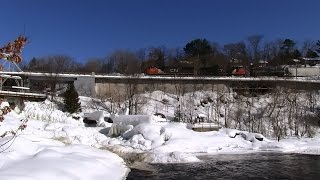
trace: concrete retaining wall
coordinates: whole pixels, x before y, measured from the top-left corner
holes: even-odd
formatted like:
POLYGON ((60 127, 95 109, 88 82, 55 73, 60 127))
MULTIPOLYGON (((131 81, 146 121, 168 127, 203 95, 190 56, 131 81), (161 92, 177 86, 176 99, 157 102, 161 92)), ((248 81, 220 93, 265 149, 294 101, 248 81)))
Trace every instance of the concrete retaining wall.
POLYGON ((172 84, 168 83, 156 84, 136 84, 128 83, 130 84, 118 83, 97 83, 95 84, 95 88, 96 96, 99 97, 105 97, 103 98, 118 96, 118 98, 124 97, 122 98, 124 98, 129 96, 133 94, 139 94, 147 92, 151 92, 159 90, 164 92, 174 94, 181 95, 188 92, 192 92, 201 90, 214 91, 224 91, 224 92, 228 91, 228 90, 227 86, 220 84, 172 84))

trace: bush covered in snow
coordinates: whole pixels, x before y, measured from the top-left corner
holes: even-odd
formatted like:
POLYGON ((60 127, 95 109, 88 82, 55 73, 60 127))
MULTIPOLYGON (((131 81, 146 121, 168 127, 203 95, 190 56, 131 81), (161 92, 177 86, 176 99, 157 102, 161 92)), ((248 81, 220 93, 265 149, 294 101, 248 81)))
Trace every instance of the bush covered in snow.
POLYGON ((72 121, 72 117, 69 117, 67 114, 60 110, 57 104, 48 100, 43 101, 45 102, 25 102, 25 107, 23 113, 27 118, 44 121, 51 122, 61 122, 72 121))

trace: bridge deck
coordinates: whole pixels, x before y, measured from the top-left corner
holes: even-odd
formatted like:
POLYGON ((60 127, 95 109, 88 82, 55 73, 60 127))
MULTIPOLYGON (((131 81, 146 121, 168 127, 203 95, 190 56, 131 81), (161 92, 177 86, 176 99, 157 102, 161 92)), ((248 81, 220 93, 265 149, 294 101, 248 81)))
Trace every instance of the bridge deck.
POLYGON ((45 94, 33 93, 22 92, 6 91, 0 91, 0 97, 4 98, 11 97, 15 97, 27 99, 32 99, 43 100, 47 98, 45 94))
POLYGON ((17 75, 22 77, 35 78, 51 78, 53 77, 59 79, 75 80, 80 77, 89 77, 97 79, 102 79, 106 81, 124 81, 128 80, 135 81, 139 80, 144 81, 184 81, 195 82, 199 81, 212 82, 262 82, 260 81, 267 82, 288 82, 305 83, 309 83, 320 84, 320 77, 317 76, 313 77, 269 77, 265 76, 259 77, 238 77, 208 76, 210 77, 198 76, 194 77, 188 76, 182 77, 184 76, 159 76, 137 75, 132 76, 118 75, 109 75, 87 74, 73 74, 61 73, 57 74, 53 73, 26 72, 5 72, 1 71, 0 74, 13 75, 17 75))
POLYGON ((168 76, 149 76, 141 74, 129 76, 121 75, 84 74, 74 74, 58 73, 60 74, 50 73, 22 72, 0 72, 0 76, 2 74, 15 76, 19 76, 28 83, 32 84, 32 82, 44 82, 44 81, 60 83, 67 83, 74 82, 77 87, 82 91, 81 95, 88 95, 88 91, 92 96, 114 93, 119 93, 119 90, 125 93, 127 87, 135 87, 130 85, 135 85, 139 92, 143 92, 153 90, 165 90, 173 93, 177 92, 177 89, 186 92, 190 90, 200 89, 210 88, 209 86, 222 85, 238 90, 261 91, 278 88, 278 87, 291 89, 304 90, 320 90, 320 76, 308 77, 265 77, 267 76, 259 77, 217 77, 213 76, 209 77, 199 76, 194 77, 186 76, 187 77, 175 76, 170 77, 168 76), (195 89, 191 89, 193 85, 195 89))

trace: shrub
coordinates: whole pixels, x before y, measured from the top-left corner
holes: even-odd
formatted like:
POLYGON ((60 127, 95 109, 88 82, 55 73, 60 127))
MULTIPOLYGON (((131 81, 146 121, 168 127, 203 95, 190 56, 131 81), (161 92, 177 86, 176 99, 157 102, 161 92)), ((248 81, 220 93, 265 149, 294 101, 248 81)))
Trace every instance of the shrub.
POLYGON ((75 88, 73 83, 69 83, 71 84, 68 84, 67 90, 65 91, 63 95, 64 101, 64 107, 66 111, 72 114, 73 113, 77 112, 81 112, 81 103, 79 101, 79 96, 75 88))

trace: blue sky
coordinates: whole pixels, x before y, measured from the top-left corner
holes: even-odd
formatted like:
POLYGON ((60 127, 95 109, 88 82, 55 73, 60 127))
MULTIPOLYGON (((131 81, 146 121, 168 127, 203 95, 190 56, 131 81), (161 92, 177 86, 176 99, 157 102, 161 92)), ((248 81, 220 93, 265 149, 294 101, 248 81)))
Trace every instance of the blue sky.
POLYGON ((1 47, 7 42, 14 39, 20 34, 24 33, 29 37, 30 42, 23 51, 23 58, 28 61, 33 57, 61 54, 68 55, 80 61, 93 57, 104 57, 117 49, 123 49, 136 50, 140 48, 147 48, 151 46, 182 47, 188 42, 196 38, 203 38, 223 44, 243 40, 249 35, 262 34, 267 41, 279 38, 291 38, 301 42, 308 39, 315 40, 320 39, 319 11, 320 1, 316 0, 197 0, 1 0, 0 4, 1 8, 0 43, 1 47))

